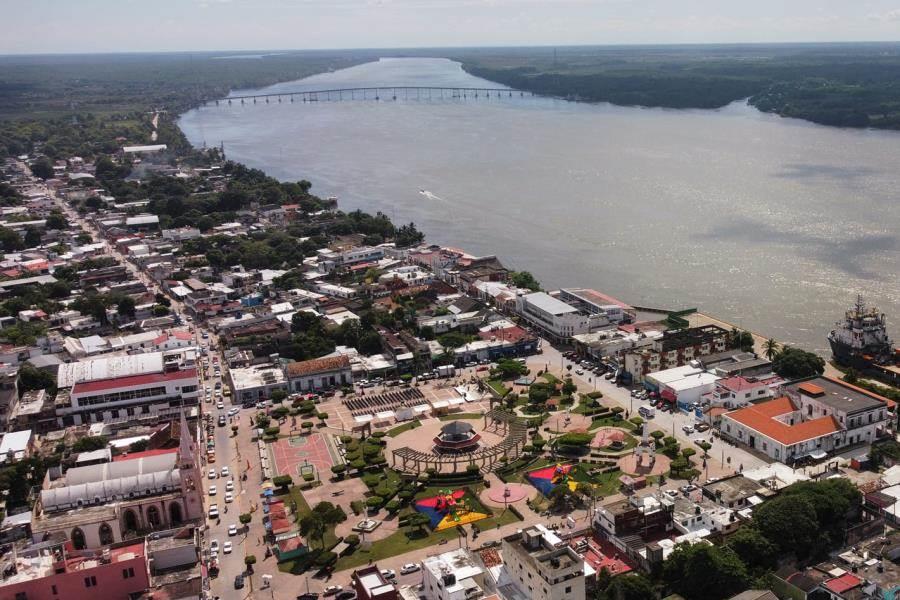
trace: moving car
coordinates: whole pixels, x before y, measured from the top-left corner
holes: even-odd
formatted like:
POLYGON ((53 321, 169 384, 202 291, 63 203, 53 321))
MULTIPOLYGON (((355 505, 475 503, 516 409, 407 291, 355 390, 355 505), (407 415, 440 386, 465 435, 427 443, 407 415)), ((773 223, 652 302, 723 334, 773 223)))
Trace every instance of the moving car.
POLYGON ((381 570, 381 572, 382 576, 387 580, 392 580, 396 578, 396 573, 394 570, 390 569, 385 569, 381 570))
POLYGON ((695 427, 696 432, 704 432, 709 430, 710 429, 710 425, 706 423, 700 422, 702 423, 698 423, 695 427))
POLYGON ((232 552, 233 546, 231 541, 227 541, 222 545, 222 550, 224 554, 229 554, 232 552))
POLYGON ((401 568, 401 575, 412 573, 420 570, 420 565, 413 563, 404 564, 401 568))

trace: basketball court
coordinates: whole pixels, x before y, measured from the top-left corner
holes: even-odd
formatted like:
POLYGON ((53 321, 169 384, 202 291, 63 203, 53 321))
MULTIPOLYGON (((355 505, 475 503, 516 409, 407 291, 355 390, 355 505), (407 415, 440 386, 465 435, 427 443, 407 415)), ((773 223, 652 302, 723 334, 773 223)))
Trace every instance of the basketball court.
POLYGON ((301 476, 301 468, 307 464, 315 467, 321 477, 330 477, 330 468, 333 463, 324 435, 317 433, 313 433, 309 435, 299 435, 288 438, 281 438, 276 442, 269 445, 270 450, 275 466, 277 474, 282 475, 286 474, 294 476, 301 476))

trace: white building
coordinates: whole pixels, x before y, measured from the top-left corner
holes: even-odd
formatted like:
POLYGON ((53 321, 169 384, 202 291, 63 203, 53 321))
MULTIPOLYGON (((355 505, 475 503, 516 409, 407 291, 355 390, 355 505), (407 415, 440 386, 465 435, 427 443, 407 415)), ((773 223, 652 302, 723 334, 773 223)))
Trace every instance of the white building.
POLYGON ((285 371, 290 384, 290 391, 295 392, 313 392, 352 384, 352 373, 350 359, 344 355, 322 357, 306 361, 292 362, 287 365, 285 371))
POLYGON ((532 324, 557 340, 566 340, 575 335, 589 333, 610 324, 605 316, 597 314, 591 315, 585 314, 575 307, 544 292, 519 294, 516 298, 516 312, 532 324))
POLYGON ((142 419, 174 417, 180 414, 182 406, 196 405, 198 401, 198 373, 196 367, 196 353, 192 350, 160 352, 101 358, 60 365, 57 383, 59 390, 56 400, 56 412, 60 426, 100 422, 108 424, 127 423, 142 419))
POLYGON ((289 391, 287 380, 282 369, 273 365, 260 365, 247 368, 233 368, 228 371, 233 392, 232 402, 238 404, 270 398, 273 392, 277 390, 285 391, 286 395, 289 391))
POLYGON ((435 556, 428 557, 422 562, 423 576, 422 592, 427 600, 471 600, 479 598, 483 595, 483 591, 485 572, 465 547, 435 556))
POLYGON ((556 600, 570 598, 580 599, 585 597, 585 581, 584 560, 562 539, 542 525, 538 524, 503 538, 501 548, 507 578, 501 578, 517 588, 520 595, 533 600, 556 600))
POLYGON ((720 427, 722 434, 766 454, 776 460, 788 463, 805 456, 824 457, 827 453, 857 444, 869 444, 875 440, 879 430, 886 427, 888 420, 887 401, 882 397, 843 382, 825 377, 817 377, 810 380, 790 383, 781 389, 784 396, 723 414, 720 427))

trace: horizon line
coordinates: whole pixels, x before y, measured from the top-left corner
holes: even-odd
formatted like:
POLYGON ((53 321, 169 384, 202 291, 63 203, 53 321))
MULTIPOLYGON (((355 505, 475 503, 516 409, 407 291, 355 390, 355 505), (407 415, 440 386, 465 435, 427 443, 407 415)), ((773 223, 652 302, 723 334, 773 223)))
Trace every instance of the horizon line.
POLYGON ((447 46, 387 46, 298 48, 210 49, 148 50, 59 51, 51 52, 24 52, 0 53, 0 58, 25 57, 82 56, 135 55, 183 54, 211 54, 227 52, 236 54, 253 53, 337 52, 436 50, 520 49, 543 48, 643 48, 664 47, 677 48, 700 47, 729 47, 828 46, 832 45, 860 46, 900 45, 900 40, 881 40, 873 41, 851 40, 835 40, 833 41, 794 41, 768 42, 752 41, 730 42, 677 42, 608 43, 520 44, 447 46))

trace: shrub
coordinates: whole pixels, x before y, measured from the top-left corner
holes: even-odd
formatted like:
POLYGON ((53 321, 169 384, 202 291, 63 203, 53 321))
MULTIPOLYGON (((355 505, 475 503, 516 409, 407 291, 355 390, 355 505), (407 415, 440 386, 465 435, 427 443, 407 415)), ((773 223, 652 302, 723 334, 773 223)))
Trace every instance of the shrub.
POLYGON ((380 508, 384 503, 384 498, 377 496, 371 496, 366 500, 366 504, 369 508, 376 509, 380 508))
POLYGON ((325 566, 329 565, 337 560, 337 555, 333 552, 329 551, 325 551, 317 555, 313 561, 315 565, 320 566, 325 566))
POLYGON ((401 505, 398 500, 391 500, 386 503, 385 507, 388 511, 392 513, 396 513, 400 509, 401 505))
POLYGON ((307 431, 311 429, 314 425, 311 421, 305 421, 301 423, 301 427, 307 431))
POLYGON ((256 563, 257 561, 255 555, 249 555, 245 556, 244 561, 245 565, 252 565, 256 563))
POLYGON ((349 435, 343 435, 338 439, 344 444, 349 444, 354 441, 353 437, 349 435))
POLYGON ((351 509, 355 515, 360 515, 364 510, 364 506, 365 506, 363 502, 359 500, 353 500, 350 504, 351 509))
POLYGON ((380 439, 385 437, 386 436, 386 432, 382 431, 374 431, 370 437, 376 439, 380 439))
POLYGON ((357 546, 360 542, 360 537, 356 534, 349 534, 344 538, 344 542, 351 546, 357 546))
POLYGON ((319 420, 324 421, 328 419, 329 415, 327 412, 320 412, 316 415, 319 420))
POLYGON ((274 477, 272 481, 275 486, 285 488, 290 486, 293 482, 291 475, 286 474, 274 477))
POLYGON ((473 463, 472 463, 468 465, 467 464, 466 471, 471 474, 475 474, 479 472, 481 468, 477 465, 473 463))
POLYGON ((315 481, 315 477, 313 473, 309 473, 307 472, 302 475, 303 480, 307 482, 315 481))
POLYGON ((366 461, 362 459, 357 459, 350 462, 350 467, 356 470, 360 470, 364 469, 367 465, 366 461))
POLYGON ((280 431, 280 427, 276 425, 276 426, 269 427, 264 430, 264 435, 271 437, 274 437, 278 435, 280 431))
POLYGON ((239 522, 244 525, 246 525, 250 523, 252 519, 252 517, 251 513, 244 513, 240 515, 239 516, 239 522))
POLYGON ((644 421, 640 416, 634 416, 629 419, 629 421, 633 424, 638 427, 642 426, 644 421))

